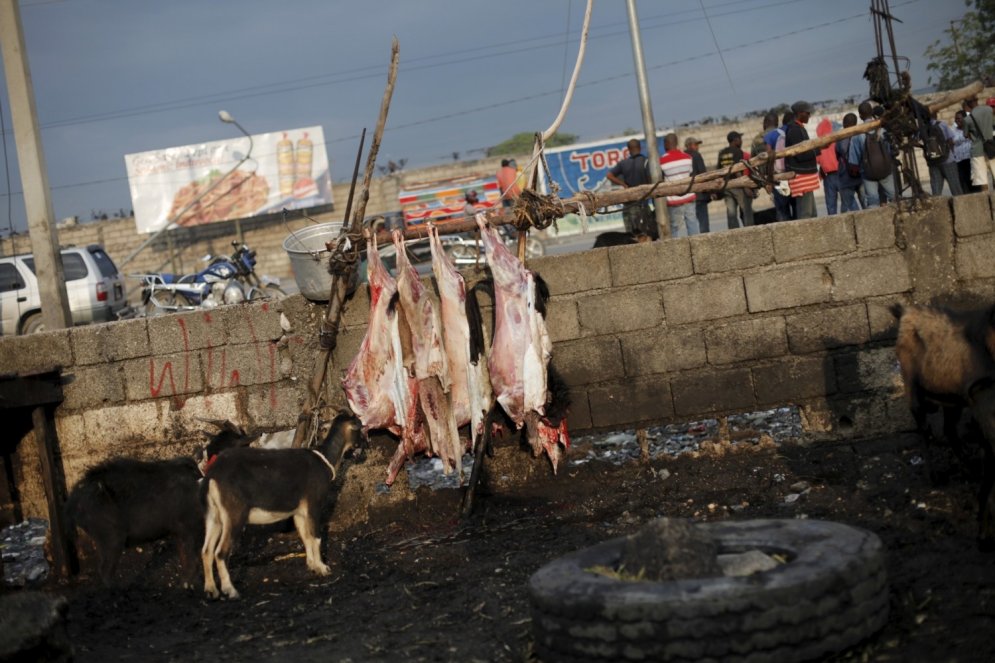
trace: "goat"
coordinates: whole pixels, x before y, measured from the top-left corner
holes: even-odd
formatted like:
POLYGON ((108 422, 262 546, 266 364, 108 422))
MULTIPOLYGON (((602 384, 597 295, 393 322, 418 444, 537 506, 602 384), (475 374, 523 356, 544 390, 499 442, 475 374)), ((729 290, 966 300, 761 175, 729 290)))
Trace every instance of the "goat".
POLYGON ((958 312, 932 307, 913 306, 905 308, 897 304, 890 309, 899 321, 896 350, 912 414, 919 429, 929 441, 932 436, 925 416, 938 405, 944 409, 944 434, 953 445, 960 445, 957 424, 963 409, 968 408, 984 436, 984 476, 979 493, 979 546, 986 551, 995 549, 995 441, 995 307, 979 310, 958 312))
POLYGON ((642 233, 636 233, 613 231, 608 231, 598 234, 592 248, 600 248, 612 246, 617 246, 649 242, 653 240, 650 236, 642 233))
POLYGON ((86 532, 96 548, 99 574, 104 584, 110 584, 120 557, 126 547, 171 536, 175 539, 180 558, 182 583, 185 588, 192 588, 197 570, 196 561, 198 547, 203 535, 204 520, 198 485, 201 475, 194 460, 185 458, 157 461, 145 461, 129 458, 114 458, 91 468, 73 488, 67 502, 66 510, 71 533, 78 527, 86 532))
POLYGON ((292 518, 305 549, 308 568, 320 575, 328 575, 331 569, 321 560, 319 527, 321 512, 344 456, 351 449, 358 448, 363 436, 361 422, 350 413, 337 415, 327 436, 318 449, 264 449, 245 447, 230 449, 219 455, 208 470, 202 485, 202 498, 205 504, 205 533, 201 556, 205 579, 204 591, 211 599, 220 597, 213 573, 216 565, 222 592, 230 600, 240 596, 231 581, 226 563, 237 538, 246 524, 269 524, 292 518))

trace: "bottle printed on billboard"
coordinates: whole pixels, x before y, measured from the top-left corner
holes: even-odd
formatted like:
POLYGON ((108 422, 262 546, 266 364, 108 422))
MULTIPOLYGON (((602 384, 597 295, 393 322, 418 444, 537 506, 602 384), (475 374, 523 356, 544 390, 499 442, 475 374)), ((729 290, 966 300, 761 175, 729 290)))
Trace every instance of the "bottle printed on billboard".
POLYGON ((272 213, 285 209, 302 209, 332 203, 331 178, 322 127, 303 128, 239 138, 124 155, 138 232, 153 232, 172 224, 177 227, 187 227, 272 213))

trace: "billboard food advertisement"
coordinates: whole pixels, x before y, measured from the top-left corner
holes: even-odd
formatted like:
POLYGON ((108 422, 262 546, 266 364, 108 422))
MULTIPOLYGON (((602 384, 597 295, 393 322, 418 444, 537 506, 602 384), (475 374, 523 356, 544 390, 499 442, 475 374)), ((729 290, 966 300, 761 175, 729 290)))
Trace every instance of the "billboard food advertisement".
POLYGON ((136 225, 139 232, 153 232, 172 224, 183 227, 243 218, 291 209, 307 208, 332 203, 331 179, 322 127, 304 128, 245 137, 125 155, 136 225))

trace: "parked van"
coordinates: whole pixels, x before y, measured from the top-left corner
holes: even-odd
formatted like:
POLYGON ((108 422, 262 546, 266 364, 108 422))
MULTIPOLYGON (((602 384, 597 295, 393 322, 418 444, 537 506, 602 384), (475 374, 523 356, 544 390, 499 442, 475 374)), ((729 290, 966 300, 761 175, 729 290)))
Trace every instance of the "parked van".
MULTIPOLYGON (((71 247, 62 249, 61 254, 68 298, 73 324, 78 325, 116 320, 127 307, 124 283, 113 261, 99 244, 85 247, 71 247)), ((34 259, 30 253, 16 256, 0 257, 0 333, 5 335, 26 334, 44 331, 38 282, 36 278, 34 259)))

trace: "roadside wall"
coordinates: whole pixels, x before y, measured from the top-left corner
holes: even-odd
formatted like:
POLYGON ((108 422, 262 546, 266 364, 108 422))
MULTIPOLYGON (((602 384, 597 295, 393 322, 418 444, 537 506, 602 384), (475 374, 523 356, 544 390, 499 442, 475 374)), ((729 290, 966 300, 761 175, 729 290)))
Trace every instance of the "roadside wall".
MULTIPOLYGON (((552 294, 548 324, 554 343, 554 362, 571 387, 573 404, 568 424, 574 432, 622 428, 793 404, 800 406, 809 432, 822 437, 866 436, 909 426, 891 346, 894 322, 886 307, 896 301, 928 302, 940 298, 991 302, 995 297, 995 225, 988 196, 930 199, 925 210, 902 216, 889 207, 852 214, 543 258, 530 263, 548 281, 552 294)), ((0 372, 26 374, 61 365, 65 378, 65 401, 55 413, 67 483, 71 486, 87 467, 116 454, 158 457, 189 453, 199 441, 200 418, 226 418, 254 431, 294 427, 317 351, 317 325, 324 309, 296 296, 275 304, 261 303, 0 339, 0 372)), ((364 335, 369 300, 361 290, 348 305, 332 363, 326 402, 332 406, 344 403, 338 381, 364 335)), ((14 458, 15 479, 25 515, 44 515, 44 501, 33 444, 21 442, 14 458)), ((389 446, 382 446, 349 485, 356 513, 372 501, 411 499, 401 487, 382 497, 372 490, 382 478, 389 446)), ((533 472, 546 471, 539 461, 529 461, 533 472)))

